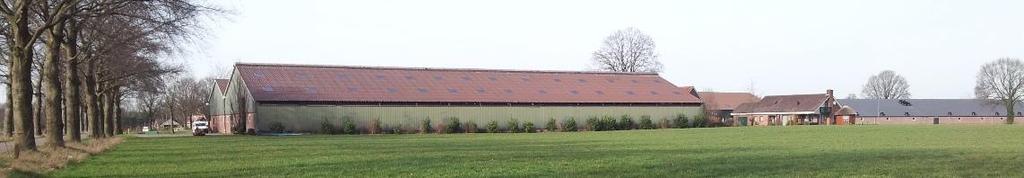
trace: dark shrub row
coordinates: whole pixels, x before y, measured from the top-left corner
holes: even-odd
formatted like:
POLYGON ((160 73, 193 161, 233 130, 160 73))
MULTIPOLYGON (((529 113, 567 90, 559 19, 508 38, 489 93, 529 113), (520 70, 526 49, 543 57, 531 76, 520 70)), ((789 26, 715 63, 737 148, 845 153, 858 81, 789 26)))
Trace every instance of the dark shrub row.
MULTIPOLYGON (((702 115, 696 115, 691 119, 685 115, 681 114, 671 118, 665 118, 655 121, 648 115, 641 116, 636 121, 631 115, 623 115, 619 117, 608 116, 598 117, 590 117, 584 121, 582 128, 578 127, 575 118, 567 118, 560 121, 550 117, 543 127, 538 127, 532 122, 521 122, 517 119, 511 117, 503 128, 499 125, 499 121, 493 120, 486 123, 482 127, 473 121, 461 122, 457 117, 445 118, 435 123, 428 118, 421 121, 419 127, 415 132, 423 134, 432 133, 444 134, 450 133, 534 133, 539 131, 550 132, 573 132, 581 130, 596 131, 645 129, 674 128, 708 127, 709 121, 702 115)), ((350 117, 343 117, 340 126, 336 126, 326 120, 322 121, 319 134, 359 134, 355 123, 350 117)), ((398 134, 404 133, 399 124, 393 127, 382 126, 380 119, 372 119, 363 133, 376 134, 384 134, 389 133, 398 134), (388 131, 383 128, 390 128, 388 131)), ((285 127, 282 123, 276 122, 269 125, 272 132, 285 132, 285 127)))

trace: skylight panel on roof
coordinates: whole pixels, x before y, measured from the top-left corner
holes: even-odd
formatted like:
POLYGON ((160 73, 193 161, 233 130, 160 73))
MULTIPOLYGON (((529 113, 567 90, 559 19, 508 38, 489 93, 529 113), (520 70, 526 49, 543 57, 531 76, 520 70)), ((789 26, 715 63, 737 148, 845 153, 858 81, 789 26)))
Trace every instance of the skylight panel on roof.
POLYGON ((558 78, 552 79, 556 82, 561 82, 562 80, 558 78))
POLYGON ((310 77, 309 74, 305 73, 300 73, 296 75, 296 78, 299 80, 309 80, 310 77))
POLYGON ((313 87, 306 87, 305 90, 307 94, 317 94, 317 88, 313 87))
POLYGON ((336 74, 335 77, 336 80, 347 80, 348 78, 348 76, 344 74, 336 74))
POLYGON ((585 83, 588 82, 584 79, 578 79, 577 81, 580 83, 585 83))
POLYGON ((262 88, 263 91, 266 92, 270 92, 274 91, 273 87, 269 85, 264 85, 262 88))
POLYGON ((262 71, 261 70, 257 70, 253 72, 253 75, 256 77, 261 78, 265 77, 262 71))
POLYGON ((460 78, 463 80, 468 81, 472 80, 471 79, 471 78, 467 76, 464 76, 460 78))
POLYGON ((488 77, 489 80, 493 81, 497 81, 497 78, 495 77, 488 77))
POLYGON ((395 88, 388 88, 385 90, 389 93, 397 93, 399 90, 395 88))
POLYGON ((573 95, 577 95, 580 93, 578 91, 574 90, 573 90, 569 92, 569 93, 573 95))
POLYGON ((405 76, 405 79, 410 80, 415 80, 415 77, 411 76, 405 76))
POLYGON ((434 76, 434 80, 444 80, 444 77, 438 76, 434 76))
POLYGON ((683 93, 676 91, 671 92, 676 95, 680 95, 683 93))
POLYGON ((428 93, 429 91, 428 89, 424 88, 417 88, 417 91, 421 93, 428 93))
POLYGON ((453 88, 449 88, 448 91, 450 93, 458 93, 459 91, 458 90, 453 88))
POLYGON ((596 94, 600 95, 604 95, 604 92, 602 91, 595 91, 596 94))
POLYGON ((386 76, 382 75, 376 75, 375 78, 379 80, 387 79, 386 78, 386 76))
POLYGON ((628 95, 634 95, 636 94, 632 91, 626 91, 625 93, 628 95))
POLYGON ((658 95, 659 93, 655 91, 650 91, 650 94, 653 95, 658 95))

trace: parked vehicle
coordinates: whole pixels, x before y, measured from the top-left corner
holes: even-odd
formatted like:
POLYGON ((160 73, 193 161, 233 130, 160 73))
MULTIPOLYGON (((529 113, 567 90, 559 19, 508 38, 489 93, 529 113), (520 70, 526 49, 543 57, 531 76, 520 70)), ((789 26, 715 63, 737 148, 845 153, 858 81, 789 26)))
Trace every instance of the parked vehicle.
POLYGON ((193 136, 205 136, 206 134, 210 132, 209 124, 208 121, 194 121, 192 125, 192 132, 193 136))

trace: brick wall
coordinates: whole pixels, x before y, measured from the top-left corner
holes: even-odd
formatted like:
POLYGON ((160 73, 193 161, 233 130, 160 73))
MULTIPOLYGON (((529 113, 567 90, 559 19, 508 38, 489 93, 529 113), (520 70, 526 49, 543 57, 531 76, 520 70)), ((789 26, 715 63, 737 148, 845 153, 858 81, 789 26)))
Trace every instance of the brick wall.
MULTIPOLYGON (((986 117, 980 116, 958 117, 954 116, 934 117, 916 117, 912 116, 908 117, 900 116, 902 117, 861 117, 856 118, 856 124, 926 124, 934 124, 934 118, 939 118, 939 124, 1004 124, 1006 117, 986 117)), ((1021 124, 1021 121, 1024 121, 1024 118, 1018 117, 1015 120, 1015 124, 1021 124)))

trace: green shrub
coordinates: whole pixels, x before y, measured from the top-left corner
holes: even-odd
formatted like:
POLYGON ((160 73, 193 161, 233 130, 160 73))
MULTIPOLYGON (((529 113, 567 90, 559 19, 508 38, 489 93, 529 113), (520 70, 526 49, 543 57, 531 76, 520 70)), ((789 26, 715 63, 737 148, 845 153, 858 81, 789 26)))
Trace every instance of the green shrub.
POLYGON ((432 132, 433 129, 432 126, 431 122, 429 118, 427 118, 421 122, 420 130, 419 130, 421 134, 424 134, 432 132))
POLYGON ((536 131, 532 122, 525 122, 523 125, 522 130, 526 133, 535 133, 536 131))
POLYGON ((382 133, 382 129, 380 119, 378 118, 372 119, 368 127, 368 133, 371 134, 380 134, 382 133))
POLYGON ((617 126, 616 120, 614 117, 608 116, 603 116, 598 122, 598 131, 616 130, 616 124, 617 126))
POLYGON ((641 117, 639 127, 641 129, 654 129, 655 126, 650 116, 646 115, 642 116, 641 117))
POLYGON ((635 124, 631 116, 627 115, 623 115, 617 124, 616 128, 620 130, 630 130, 635 128, 634 126, 635 124))
POLYGON ((577 126, 576 125, 576 121, 575 119, 570 117, 562 122, 562 131, 565 132, 574 132, 578 130, 577 126))
POLYGON ((321 127, 319 131, 319 134, 337 134, 337 131, 334 125, 330 123, 327 119, 323 119, 321 123, 321 127))
POLYGON ((549 119, 546 125, 546 132, 554 132, 558 130, 558 128, 557 121, 553 118, 549 118, 549 119))
POLYGON ((342 124, 341 122, 342 128, 341 132, 344 134, 358 134, 358 132, 357 127, 355 123, 351 118, 346 116, 342 118, 342 124))
POLYGON ((679 114, 674 118, 673 123, 674 128, 685 128, 688 126, 689 122, 686 115, 684 114, 679 114))
POLYGON ((510 133, 516 133, 520 132, 520 127, 518 119, 512 118, 508 121, 507 131, 510 133))
POLYGON ((402 134, 401 125, 399 124, 400 125, 396 125, 396 126, 391 128, 391 133, 394 134, 402 134))
POLYGON ((464 129, 466 133, 475 133, 478 131, 478 127, 476 123, 472 121, 466 121, 463 125, 463 129, 464 129))
POLYGON ((452 117, 447 119, 446 126, 444 130, 444 133, 457 133, 462 132, 462 128, 461 126, 462 124, 457 117, 452 117))
POLYGON ((280 122, 274 122, 269 125, 269 129, 273 132, 278 133, 283 133, 285 130, 285 126, 280 122))
POLYGON ((586 129, 587 129, 590 131, 600 131, 601 129, 600 123, 600 119, 596 117, 591 117, 585 120, 585 122, 586 129))
POLYGON ((692 127, 697 128, 703 127, 707 127, 708 121, 708 120, 704 114, 699 114, 695 116, 694 116, 693 120, 692 127))
POLYGON ((487 124, 486 129, 488 133, 495 133, 499 132, 498 128, 499 130, 498 122, 493 120, 487 124))

